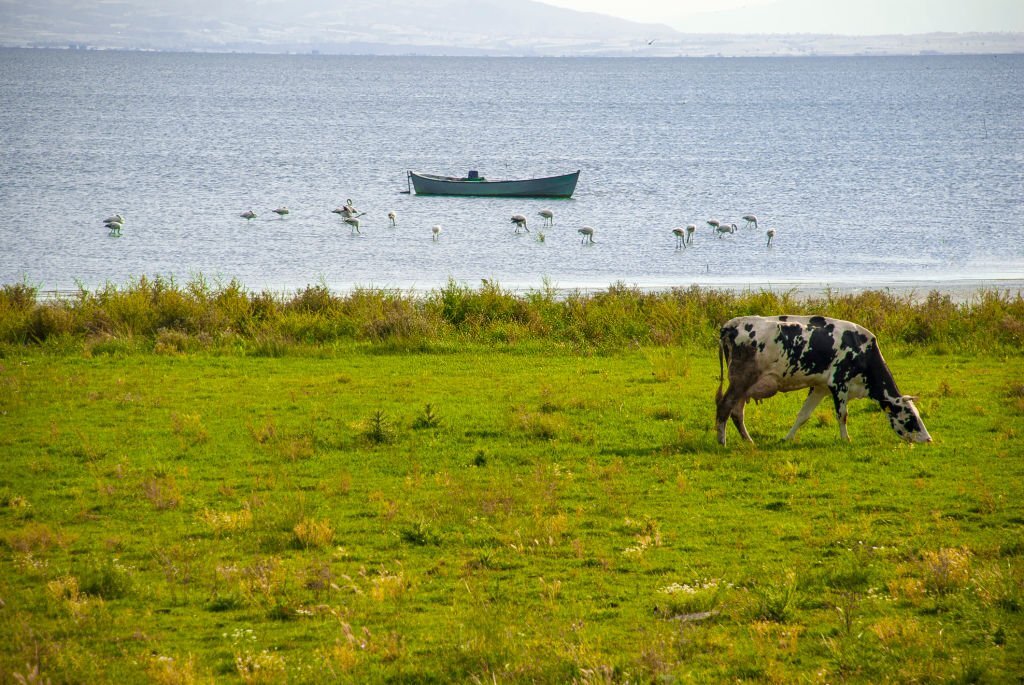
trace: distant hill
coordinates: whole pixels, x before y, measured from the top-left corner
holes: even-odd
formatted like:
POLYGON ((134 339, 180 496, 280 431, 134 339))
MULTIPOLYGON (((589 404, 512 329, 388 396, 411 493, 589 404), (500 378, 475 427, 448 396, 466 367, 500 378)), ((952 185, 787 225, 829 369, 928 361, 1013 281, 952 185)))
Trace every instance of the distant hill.
POLYGON ((0 0, 0 44, 11 46, 66 46, 70 44, 104 48, 172 50, 279 52, 401 52, 467 54, 529 54, 534 51, 625 49, 632 45, 645 45, 651 40, 679 36, 668 26, 632 22, 604 15, 568 10, 529 0, 254 0, 108 0, 104 2, 81 2, 77 0, 0 0))
MULTIPOLYGON (((0 46, 225 52, 359 54, 690 56, 763 56, 1024 53, 1024 33, 935 33, 918 35, 850 36, 839 28, 870 29, 868 21, 891 7, 904 11, 915 3, 925 3, 938 26, 959 21, 965 31, 975 25, 956 14, 965 12, 975 17, 1024 15, 1024 0, 784 0, 728 12, 704 14, 674 22, 680 33, 666 25, 637 23, 595 13, 573 11, 530 0, 0 0, 0 46), (782 34, 777 30, 797 13, 822 28, 816 33, 782 34)), ((1007 32, 1024 22, 1005 26, 1007 32)))

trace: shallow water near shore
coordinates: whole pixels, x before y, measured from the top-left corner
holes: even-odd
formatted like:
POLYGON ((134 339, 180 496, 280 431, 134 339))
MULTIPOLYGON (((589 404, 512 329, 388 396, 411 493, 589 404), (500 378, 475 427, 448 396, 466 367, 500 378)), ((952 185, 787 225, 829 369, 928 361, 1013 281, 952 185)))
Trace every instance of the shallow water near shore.
POLYGON ((0 62, 0 212, 9 219, 0 230, 0 283, 28 282, 45 290, 118 283, 144 274, 240 281, 250 288, 293 289, 318 281, 339 290, 360 286, 431 289, 452 278, 472 284, 488 278, 510 288, 602 288, 617 281, 649 288, 696 285, 751 288, 892 287, 911 289, 1018 286, 1024 278, 1024 131, 1024 56, 764 59, 508 59, 215 55, 2 50, 0 62), (406 169, 461 175, 472 168, 493 179, 583 171, 572 200, 447 198, 406 195, 406 169), (365 213, 357 235, 329 211, 349 198, 365 213), (101 220, 118 211, 128 218, 121 237, 109 237, 101 220), (677 249, 671 228, 697 224, 693 245, 677 249), (738 224, 738 232, 719 238, 705 222, 712 218, 738 224), (516 234, 508 218, 515 212, 529 217, 531 233, 516 234), (595 244, 581 245, 578 227, 594 226, 595 244), (555 225, 544 228, 537 211, 553 208, 555 225), (744 226, 743 214, 758 215, 758 228, 744 226), (284 204, 292 211, 282 220, 270 211, 284 204), (259 216, 248 223, 238 215, 251 207, 259 216), (443 225, 440 241, 430 240, 433 224, 443 225), (778 231, 771 248, 766 245, 767 228, 778 231), (398 212, 398 226, 389 227, 388 210, 398 212))

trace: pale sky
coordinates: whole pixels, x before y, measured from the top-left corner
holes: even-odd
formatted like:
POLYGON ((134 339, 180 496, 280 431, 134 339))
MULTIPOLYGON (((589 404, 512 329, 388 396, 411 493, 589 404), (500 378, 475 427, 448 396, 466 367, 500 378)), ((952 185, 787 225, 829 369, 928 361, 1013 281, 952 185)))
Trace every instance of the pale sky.
POLYGON ((938 32, 1024 32, 1024 0, 539 0, 545 3, 576 10, 596 12, 642 22, 663 23, 683 32, 766 33, 832 33, 852 35, 904 34, 938 32))

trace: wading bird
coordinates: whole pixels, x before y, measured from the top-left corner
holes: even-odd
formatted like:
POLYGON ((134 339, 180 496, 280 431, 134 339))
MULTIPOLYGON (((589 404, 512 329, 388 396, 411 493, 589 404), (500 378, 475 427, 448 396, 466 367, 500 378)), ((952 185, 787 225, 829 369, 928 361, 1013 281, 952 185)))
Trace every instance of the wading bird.
POLYGON ((538 213, 538 215, 545 219, 547 225, 553 226, 553 217, 554 215, 552 209, 541 209, 538 213))
POLYGON ((594 233, 594 228, 587 226, 585 226, 579 229, 578 228, 578 233, 582 235, 581 244, 589 242, 590 243, 594 243, 593 235, 594 233))
POLYGON ((676 239, 676 248, 685 247, 686 243, 686 236, 685 229, 681 228, 673 228, 672 232, 676 239))
POLYGON ((123 224, 125 221, 124 217, 119 213, 105 219, 103 224, 116 223, 123 224))
POLYGON ((707 224, 714 229, 718 229, 720 225, 720 221, 716 219, 711 219, 706 221, 707 224))
POLYGON ((344 218, 363 216, 364 212, 361 212, 354 207, 351 199, 347 199, 346 204, 331 211, 342 216, 344 218))
POLYGON ((686 226, 686 231, 687 235, 686 240, 687 244, 692 244, 693 236, 696 230, 696 224, 690 224, 686 226))
POLYGON ((246 211, 239 215, 242 218, 246 219, 247 221, 256 218, 256 213, 251 209, 246 211))
POLYGON ((727 233, 731 234, 736 232, 737 228, 736 224, 726 224, 722 223, 715 229, 718 233, 720 238, 727 233))
POLYGON ((529 232, 527 225, 527 221, 526 217, 520 214, 515 214, 510 219, 511 223, 515 224, 516 228, 516 233, 519 233, 519 229, 522 228, 529 232))
POLYGON ((774 228, 771 228, 766 231, 767 239, 767 243, 766 247, 770 247, 775 236, 776 232, 774 228))
POLYGON ((109 235, 114 236, 120 236, 123 223, 116 221, 105 221, 105 226, 109 231, 109 235))
POLYGON ((360 221, 357 217, 351 216, 347 216, 343 218, 344 223, 348 224, 351 228, 350 233, 354 232, 361 235, 360 226, 360 221))
POLYGON ((273 210, 272 211, 277 215, 282 218, 290 213, 290 211, 286 206, 282 206, 273 210))
POLYGON ((397 225, 397 216, 396 211, 392 210, 388 212, 387 216, 390 222, 390 225, 393 227, 397 225))
POLYGON ((440 233, 442 232, 442 227, 438 224, 431 227, 432 235, 432 241, 438 241, 440 233))
POLYGON ((753 224, 754 228, 758 228, 758 221, 756 215, 751 214, 747 214, 741 218, 746 222, 743 228, 746 228, 753 224))

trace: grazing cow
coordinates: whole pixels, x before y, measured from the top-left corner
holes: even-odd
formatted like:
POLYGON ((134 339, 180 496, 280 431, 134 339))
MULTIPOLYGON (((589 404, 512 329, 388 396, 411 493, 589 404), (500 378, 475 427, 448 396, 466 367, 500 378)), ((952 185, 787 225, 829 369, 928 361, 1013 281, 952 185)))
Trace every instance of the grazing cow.
POLYGON ((744 406, 749 399, 761 400, 780 392, 809 388, 809 393, 792 428, 784 439, 791 439, 825 396, 831 393, 842 439, 849 440, 847 429, 847 405, 849 400, 868 397, 878 402, 896 433, 906 440, 914 442, 930 442, 931 438, 911 398, 901 395, 871 332, 855 323, 821 316, 783 316, 773 317, 748 316, 735 318, 723 324, 720 334, 720 384, 716 397, 718 442, 726 445, 726 423, 730 417, 744 440, 753 443, 744 424, 744 406), (722 395, 723 359, 729 370, 729 389, 722 395))

